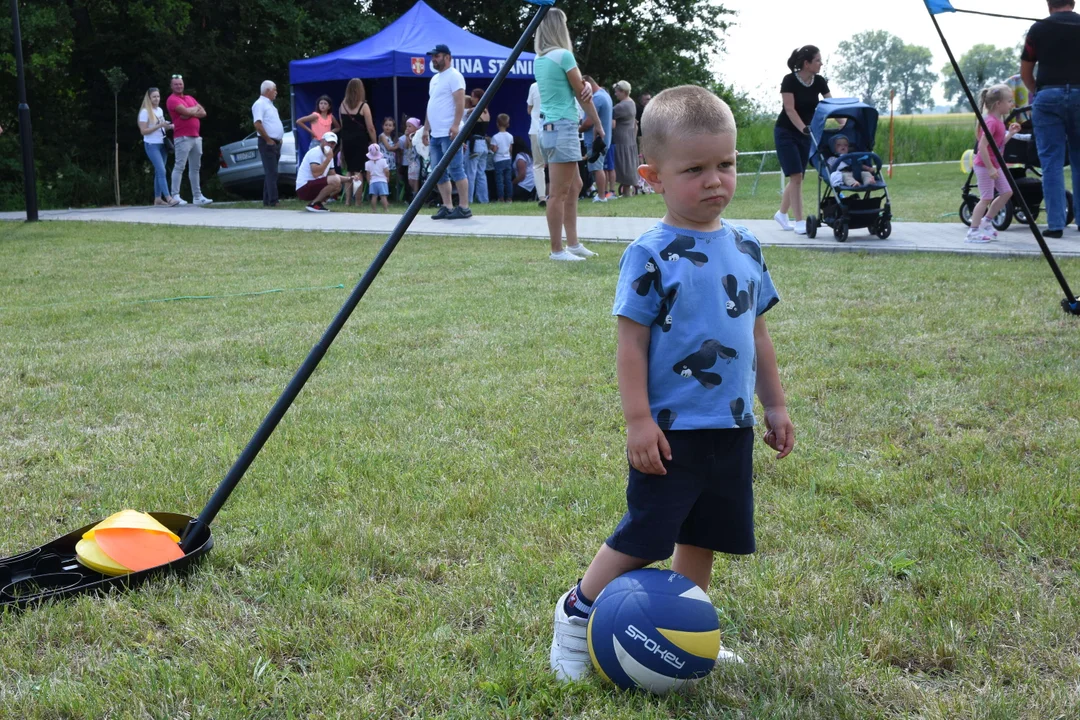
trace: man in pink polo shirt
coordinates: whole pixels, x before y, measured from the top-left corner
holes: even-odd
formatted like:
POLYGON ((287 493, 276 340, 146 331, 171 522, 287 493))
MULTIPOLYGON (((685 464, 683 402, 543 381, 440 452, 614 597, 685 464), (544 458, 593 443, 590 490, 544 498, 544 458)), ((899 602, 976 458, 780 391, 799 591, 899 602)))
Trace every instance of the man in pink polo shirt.
POLYGON ((172 75, 171 84, 172 93, 167 100, 166 105, 174 126, 175 162, 171 179, 172 196, 178 199, 181 205, 188 203, 180 197, 180 192, 184 167, 188 167, 188 175, 192 191, 193 203, 197 205, 207 205, 213 201, 201 194, 200 175, 202 151, 202 139, 199 134, 201 119, 206 117, 205 109, 192 96, 184 94, 184 83, 182 75, 172 75))

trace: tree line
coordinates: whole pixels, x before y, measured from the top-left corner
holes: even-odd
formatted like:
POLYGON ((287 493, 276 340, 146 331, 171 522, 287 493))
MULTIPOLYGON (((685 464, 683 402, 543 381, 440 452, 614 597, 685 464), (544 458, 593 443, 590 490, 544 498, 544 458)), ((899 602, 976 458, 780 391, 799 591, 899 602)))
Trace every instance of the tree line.
MULTIPOLYGON (((854 93, 864 102, 884 111, 889 110, 889 93, 894 90, 897 113, 904 114, 916 113, 933 107, 932 91, 935 84, 942 82, 945 96, 954 106, 955 111, 970 111, 958 79, 951 65, 947 64, 938 73, 932 69, 932 53, 928 48, 904 43, 901 39, 883 30, 859 32, 838 45, 840 60, 836 63, 834 80, 848 91, 854 93)), ((1019 72, 1020 47, 1000 48, 987 44, 977 44, 961 56, 957 63, 974 93, 990 84, 1003 81, 1019 72)))
MULTIPOLYGON (((144 93, 149 86, 161 87, 164 102, 171 74, 183 74, 187 90, 209 110, 201 131, 204 138, 204 179, 212 177, 218 146, 241 139, 251 131, 250 107, 264 78, 275 80, 284 91, 288 84, 289 61, 316 56, 360 41, 380 31, 412 6, 416 0, 258 0, 128 0, 119 3, 94 0, 18 0, 42 206, 113 203, 114 103, 119 108, 121 183, 125 202, 143 202, 149 196, 147 166, 134 120, 144 93), (119 89, 109 81, 127 78, 119 89)), ((709 60, 722 50, 718 32, 725 30, 730 12, 713 0, 580 0, 567 10, 579 65, 606 84, 625 78, 637 93, 683 83, 714 84, 709 60)), ((22 207, 22 173, 18 143, 16 80, 11 20, 6 11, 0 11, 0 172, 0 209, 22 207)), ((499 3, 497 11, 490 0, 427 0, 428 4, 451 21, 485 38, 510 47, 517 41, 536 7, 522 2, 499 3)), ((283 119, 288 117, 288 92, 278 100, 283 119)))

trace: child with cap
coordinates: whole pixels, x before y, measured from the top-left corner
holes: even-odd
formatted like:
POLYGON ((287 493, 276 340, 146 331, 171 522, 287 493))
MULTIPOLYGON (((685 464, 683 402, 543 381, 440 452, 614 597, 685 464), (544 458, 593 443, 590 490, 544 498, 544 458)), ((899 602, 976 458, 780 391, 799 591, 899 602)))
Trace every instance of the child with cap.
POLYGON ((371 143, 368 148, 367 156, 368 160, 365 165, 365 170, 369 178, 369 195, 371 199, 372 211, 376 210, 377 203, 380 198, 384 210, 389 210, 388 201, 389 192, 388 177, 389 167, 378 143, 371 143))
MULTIPOLYGON (((711 576, 714 552, 745 554, 754 552, 752 462, 755 389, 764 409, 764 442, 784 458, 794 446, 794 429, 787 412, 774 349, 762 316, 779 301, 757 240, 748 230, 720 219, 736 188, 736 127, 730 108, 712 92, 696 86, 682 86, 662 91, 644 108, 641 124, 644 161, 637 171, 664 200, 667 212, 663 219, 628 246, 622 256, 613 312, 618 317, 617 377, 627 429, 628 511, 597 553, 583 578, 556 603, 549 664, 560 681, 579 680, 590 671, 590 657, 586 635, 592 604, 608 583, 624 573, 673 556, 672 568, 707 590, 711 576)), ((742 662, 736 654, 722 647, 717 661, 742 662)))

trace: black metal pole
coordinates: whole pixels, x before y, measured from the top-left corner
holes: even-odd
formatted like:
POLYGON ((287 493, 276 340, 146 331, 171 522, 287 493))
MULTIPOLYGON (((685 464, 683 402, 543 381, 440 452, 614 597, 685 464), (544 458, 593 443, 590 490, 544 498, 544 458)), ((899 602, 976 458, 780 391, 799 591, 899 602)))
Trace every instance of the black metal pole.
POLYGON ((541 5, 520 39, 438 164, 432 171, 381 249, 319 341, 313 348, 262 422, 249 442, 219 485, 196 520, 188 525, 181 540, 181 548, 187 552, 204 527, 209 525, 237 485, 297 396, 409 227, 439 179, 470 134, 475 124, 490 102, 549 8, 541 5))
POLYGON ((18 110, 24 174, 24 187, 27 221, 38 221, 38 213, 36 187, 36 177, 34 168, 30 110, 26 98, 25 77, 21 33, 18 10, 18 0, 10 0, 17 73, 17 81, 19 101, 18 110))
MULTIPOLYGON (((1046 243, 1032 213, 1013 176, 1008 170, 1003 155, 993 140, 987 143, 1006 178, 1013 193, 1014 202, 1018 201, 1024 211, 1027 223, 1061 287, 1066 297, 1062 302, 1063 309, 1072 314, 1080 316, 1080 305, 1073 294, 1052 253, 1046 243)), ((979 124, 985 137, 993 139, 980 109, 969 88, 958 64, 943 34, 934 14, 930 11, 930 16, 956 75, 967 98, 976 115, 979 124)))

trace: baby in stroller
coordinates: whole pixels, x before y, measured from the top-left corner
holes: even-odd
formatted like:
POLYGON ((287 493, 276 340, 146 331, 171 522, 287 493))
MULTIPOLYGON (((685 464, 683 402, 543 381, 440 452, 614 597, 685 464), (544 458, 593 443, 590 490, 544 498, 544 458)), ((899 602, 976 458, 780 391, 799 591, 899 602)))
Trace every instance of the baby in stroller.
POLYGON ((832 139, 830 144, 833 155, 825 161, 830 172, 829 179, 832 186, 836 188, 853 187, 876 184, 879 180, 875 173, 875 167, 866 163, 873 162, 870 152, 864 155, 850 154, 850 142, 845 135, 837 134, 832 139), (858 181, 854 176, 857 169, 860 173, 858 181))

